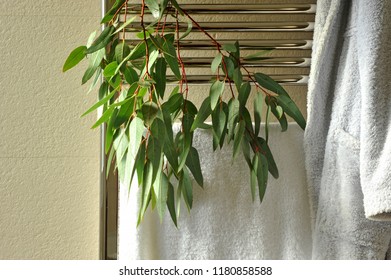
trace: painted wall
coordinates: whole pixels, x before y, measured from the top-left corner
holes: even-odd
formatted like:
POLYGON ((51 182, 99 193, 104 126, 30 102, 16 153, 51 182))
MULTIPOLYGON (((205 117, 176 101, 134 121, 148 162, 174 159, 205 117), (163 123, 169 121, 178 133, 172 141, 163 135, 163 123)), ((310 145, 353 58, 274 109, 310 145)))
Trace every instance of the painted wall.
POLYGON ((99 131, 88 129, 96 116, 82 118, 78 117, 95 101, 95 93, 85 94, 89 86, 81 87, 81 78, 86 65, 81 65, 63 75, 62 65, 70 51, 77 46, 84 44, 92 30, 98 27, 100 16, 100 1, 94 0, 50 0, 19 0, 11 1, 1 0, 0 5, 0 66, 0 248, 0 259, 98 259, 99 245, 99 131))

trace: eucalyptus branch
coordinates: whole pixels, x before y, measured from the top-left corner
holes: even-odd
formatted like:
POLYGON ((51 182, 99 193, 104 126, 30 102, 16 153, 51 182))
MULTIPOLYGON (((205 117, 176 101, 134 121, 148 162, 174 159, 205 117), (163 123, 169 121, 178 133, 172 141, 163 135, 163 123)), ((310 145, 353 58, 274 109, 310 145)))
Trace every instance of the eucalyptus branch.
POLYGON ((259 197, 262 202, 266 188, 268 173, 277 178, 278 169, 268 145, 269 137, 268 129, 270 112, 274 115, 280 123, 282 130, 286 130, 288 125, 286 115, 290 116, 304 129, 305 121, 299 110, 283 87, 263 73, 252 73, 241 63, 239 43, 222 45, 210 34, 186 11, 174 0, 140 0, 141 7, 139 25, 136 29, 132 22, 136 17, 128 19, 128 0, 117 0, 104 17, 101 23, 107 25, 97 39, 93 33, 87 45, 80 46, 72 51, 62 67, 64 72, 72 68, 85 58, 89 59, 89 65, 82 79, 83 84, 95 76, 91 88, 97 84, 100 76, 104 77, 99 89, 99 100, 82 115, 84 116, 102 107, 102 114, 91 128, 95 128, 106 123, 105 152, 109 155, 108 165, 114 157, 119 178, 124 187, 129 187, 136 174, 141 193, 140 207, 138 223, 142 221, 146 209, 151 205, 156 209, 162 220, 166 209, 176 226, 179 214, 177 205, 182 199, 190 211, 193 201, 193 180, 202 187, 203 179, 198 151, 193 145, 193 133, 199 129, 211 129, 213 137, 213 149, 222 148, 225 143, 233 142, 233 160, 241 148, 251 173, 257 176, 257 180, 250 180, 252 193, 255 194, 255 185, 258 181, 259 197), (182 38, 192 32, 193 25, 205 35, 216 48, 217 54, 211 64, 212 73, 217 72, 215 81, 210 85, 209 94, 199 107, 188 99, 189 83, 181 47, 182 38), (128 45, 126 41, 128 24, 132 24, 131 30, 142 30, 136 35, 143 37, 128 45), (247 103, 251 90, 251 84, 264 93, 265 97, 258 91, 254 97, 253 114, 250 114, 247 103), (178 83, 167 97, 167 73, 170 69, 178 83), (260 135, 262 109, 266 103, 267 107, 265 128, 266 140, 260 135), (180 37, 179 14, 183 15, 188 23, 188 31, 180 37), (168 13, 172 11, 171 6, 174 10, 175 30, 166 29, 168 13), (144 20, 147 8, 157 21, 147 27, 144 20), (232 95, 226 104, 223 98, 226 82, 232 95), (173 133, 173 123, 180 118, 180 132, 173 133), (125 23, 118 25, 119 13, 124 10, 125 23), (212 120, 211 125, 204 123, 210 116, 212 120), (154 34, 150 34, 149 27, 154 27, 154 34), (237 97, 234 92, 233 84, 237 87, 237 97), (243 74, 249 78, 243 82, 243 74), (222 76, 220 70, 225 71, 224 79, 222 76))

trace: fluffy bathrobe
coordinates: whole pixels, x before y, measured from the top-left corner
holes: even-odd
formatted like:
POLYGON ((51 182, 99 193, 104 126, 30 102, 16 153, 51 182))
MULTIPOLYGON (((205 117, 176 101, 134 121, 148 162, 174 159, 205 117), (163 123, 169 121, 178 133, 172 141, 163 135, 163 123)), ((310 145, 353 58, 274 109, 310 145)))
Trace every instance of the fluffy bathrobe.
POLYGON ((391 1, 385 0, 318 0, 314 37, 313 58, 309 84, 308 109, 308 123, 305 135, 306 164, 313 220, 313 259, 386 259, 391 237, 391 44, 391 1))

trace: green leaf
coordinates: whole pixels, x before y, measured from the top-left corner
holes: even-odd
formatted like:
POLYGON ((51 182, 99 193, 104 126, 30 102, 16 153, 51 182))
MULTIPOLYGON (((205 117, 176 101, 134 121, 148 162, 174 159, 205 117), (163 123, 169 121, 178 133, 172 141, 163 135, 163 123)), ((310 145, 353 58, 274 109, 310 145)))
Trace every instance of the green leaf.
POLYGON ((267 161, 265 156, 261 153, 258 154, 259 157, 258 172, 257 171, 258 186, 260 202, 262 202, 265 194, 268 178, 268 161, 267 161))
POLYGON ((145 56, 146 54, 146 50, 145 43, 143 42, 141 42, 135 46, 131 51, 123 60, 118 66, 116 70, 116 72, 117 74, 120 70, 123 64, 127 62, 128 61, 137 59, 145 56))
POLYGON ((236 52, 237 49, 235 45, 233 44, 225 44, 221 47, 226 51, 231 52, 236 52))
POLYGON ((255 135, 258 136, 260 129, 262 112, 263 104, 263 99, 260 93, 257 92, 254 98, 254 119, 255 135))
POLYGON ((148 101, 143 104, 141 109, 143 116, 145 124, 148 128, 150 126, 156 117, 158 113, 159 108, 158 108, 157 104, 151 101, 148 101))
POLYGON ((155 18, 159 18, 160 16, 160 9, 158 1, 154 0, 145 0, 145 4, 149 7, 148 8, 151 12, 153 17, 155 18))
POLYGON ((182 128, 183 132, 181 135, 179 148, 180 148, 179 158, 179 162, 178 171, 182 169, 186 162, 186 160, 190 151, 191 146, 192 142, 192 137, 193 133, 190 130, 194 120, 194 116, 190 115, 191 114, 184 113, 182 120, 182 128))
POLYGON ((221 63, 223 57, 221 53, 218 53, 214 59, 213 60, 211 64, 211 69, 213 74, 214 73, 216 72, 218 68, 221 63))
POLYGON ((282 132, 286 131, 288 127, 288 124, 286 116, 284 113, 282 108, 274 103, 275 102, 268 102, 269 105, 270 103, 271 111, 280 123, 282 130, 282 132))
POLYGON ((174 171, 174 173, 178 173, 178 157, 175 145, 174 144, 171 118, 168 112, 163 111, 163 115, 166 131, 165 136, 166 134, 165 141, 163 147, 163 151, 167 159, 174 171))
MULTIPOLYGON (((124 59, 124 58, 128 56, 131 50, 127 43, 123 42, 122 43, 117 45, 115 48, 115 58, 118 64, 120 64, 124 59)), ((117 66, 118 68, 118 65, 117 66)))
POLYGON ((129 85, 131 85, 139 80, 139 77, 136 71, 131 67, 125 67, 123 74, 126 81, 129 85))
POLYGON ((198 112, 191 128, 191 131, 193 131, 198 127, 208 118, 212 111, 211 108, 211 104, 210 97, 207 97, 203 102, 198 112))
POLYGON ((136 117, 131 121, 128 131, 129 135, 129 146, 128 150, 130 154, 130 155, 133 159, 136 157, 138 148, 139 148, 145 128, 143 122, 140 118, 136 117))
POLYGON ((139 213, 137 224, 137 226, 140 224, 143 219, 145 213, 151 198, 151 189, 153 182, 153 177, 152 179, 153 171, 153 167, 151 162, 147 161, 146 165, 145 165, 143 174, 144 174, 142 186, 141 199, 141 201, 139 213))
POLYGON ((250 183, 251 189, 252 200, 254 203, 255 198, 256 186, 257 182, 257 178, 259 159, 257 154, 254 154, 253 159, 251 165, 250 175, 251 185, 250 183))
POLYGON ((115 28, 113 27, 115 26, 107 26, 98 37, 85 52, 88 54, 93 53, 105 47, 111 40, 112 34, 115 28))
POLYGON ((113 77, 115 74, 116 68, 118 67, 118 63, 115 61, 112 62, 106 66, 103 72, 104 77, 109 78, 113 77))
POLYGON ((187 168, 184 168, 182 172, 182 176, 180 177, 179 184, 182 191, 182 195, 184 199, 184 200, 189 212, 191 210, 193 201, 193 196, 192 183, 188 173, 187 168))
POLYGON ((225 126, 226 128, 227 117, 223 109, 221 108, 216 108, 214 112, 212 114, 213 136, 213 150, 216 150, 221 141, 224 131, 225 126))
POLYGON ((101 24, 107 23, 108 22, 113 19, 114 16, 119 8, 123 5, 126 0, 116 0, 112 7, 106 14, 103 18, 101 22, 101 24))
POLYGON ((151 161, 153 169, 153 173, 152 178, 153 182, 155 180, 159 170, 159 166, 160 166, 163 159, 162 150, 162 148, 158 139, 150 136, 148 139, 147 154, 147 158, 151 161))
POLYGON ((129 140, 125 130, 120 130, 122 131, 117 131, 114 136, 113 143, 113 145, 114 149, 115 149, 117 162, 121 162, 125 155, 128 148, 129 142, 129 140))
POLYGON ((290 97, 285 95, 281 95, 276 97, 277 100, 277 104, 282 107, 282 108, 285 112, 287 114, 295 120, 303 130, 304 130, 306 126, 306 122, 304 118, 299 109, 290 97))
POLYGON ((93 129, 108 121, 112 115, 113 112, 115 108, 113 107, 109 107, 108 109, 104 111, 104 112, 100 118, 98 120, 91 128, 93 129))
POLYGON ((254 76, 258 84, 263 87, 279 95, 288 95, 288 94, 282 86, 280 85, 269 76, 265 74, 261 73, 255 73, 254 76))
POLYGON ((161 171, 159 178, 159 179, 155 180, 153 187, 154 187, 154 191, 156 196, 156 208, 158 212, 160 218, 160 222, 162 222, 164 215, 166 207, 167 200, 168 194, 168 179, 166 175, 162 172, 161 171))
POLYGON ((165 59, 169 65, 172 71, 178 80, 182 79, 181 78, 181 75, 178 62, 177 56, 174 45, 169 40, 165 40, 164 45, 163 43, 164 57, 165 59))
POLYGON ((129 19, 123 24, 118 28, 117 29, 113 34, 114 35, 118 33, 126 27, 136 19, 136 16, 133 17, 129 19))
POLYGON ((158 58, 156 64, 156 73, 154 77, 156 82, 155 88, 158 95, 162 98, 164 97, 164 93, 166 88, 166 78, 167 64, 164 58, 158 58))
POLYGON ((187 25, 188 23, 187 30, 180 36, 179 40, 181 40, 188 36, 193 29, 192 21, 191 20, 187 20, 187 25))
POLYGON ((249 82, 245 82, 247 83, 243 83, 240 88, 239 91, 238 99, 241 107, 245 107, 251 91, 251 86, 249 82))
POLYGON ((203 187, 203 177, 201 169, 199 157, 198 152, 194 147, 191 147, 188 155, 186 160, 186 164, 187 166, 190 170, 199 186, 203 187))
POLYGON ((107 154, 109 150, 113 140, 115 129, 113 128, 114 124, 115 121, 118 114, 119 109, 114 109, 114 111, 111 116, 106 129, 105 148, 105 153, 107 154))
POLYGON ((210 98, 211 110, 214 110, 224 90, 225 83, 218 80, 217 80, 211 85, 210 90, 210 98))
POLYGON ((163 104, 162 107, 166 110, 171 113, 173 113, 181 108, 183 104, 184 98, 183 100, 183 96, 181 93, 178 93, 171 95, 168 101, 163 104))
POLYGON ((66 60, 63 66, 63 72, 65 72, 77 65, 85 56, 87 48, 86 46, 80 46, 78 47, 72 51, 66 60))
POLYGON ((279 176, 279 172, 273 156, 271 151, 265 139, 258 137, 258 141, 261 146, 261 148, 265 155, 268 162, 268 167, 269 171, 275 179, 278 179, 279 176))
POLYGON ((167 207, 169 211, 171 218, 176 227, 177 227, 177 217, 175 209, 176 209, 175 204, 175 197, 174 188, 170 181, 169 183, 168 181, 167 201, 167 207))
POLYGON ((223 60, 224 60, 226 69, 223 68, 225 74, 226 73, 228 76, 228 77, 232 79, 235 70, 235 66, 234 62, 233 62, 231 57, 224 57, 223 60))
POLYGON ((245 139, 244 139, 241 144, 242 150, 243 155, 250 169, 252 168, 252 162, 250 156, 250 146, 249 142, 245 139))
POLYGON ((228 126, 227 124, 228 132, 228 142, 230 142, 231 141, 233 136, 236 123, 238 118, 239 110, 240 105, 238 100, 231 98, 228 104, 229 113, 228 114, 228 126))
POLYGON ((82 117, 90 113, 95 110, 99 107, 108 102, 114 95, 117 92, 118 88, 115 89, 91 107, 84 113, 80 116, 82 117))
POLYGON ((131 172, 134 168, 136 159, 142 140, 145 129, 143 122, 139 117, 135 117, 131 122, 127 131, 127 135, 129 140, 128 148, 126 158, 126 170, 124 178, 123 183, 125 187, 129 187, 131 182, 132 176, 131 172))
POLYGON ((264 56, 274 50, 272 49, 267 49, 260 51, 250 55, 244 57, 245 60, 259 59, 259 57, 263 57, 264 56))
POLYGON ((123 124, 130 119, 130 118, 133 113, 135 99, 132 95, 132 97, 127 99, 128 101, 129 102, 125 102, 120 108, 117 116, 113 125, 113 129, 117 129, 123 124))
POLYGON ((268 103, 267 107, 265 119, 265 134, 266 142, 268 142, 269 136, 269 130, 270 114, 271 108, 269 104, 268 103))
POLYGON ((105 50, 103 49, 100 50, 92 54, 90 59, 89 61, 89 65, 86 71, 83 76, 82 80, 82 84, 84 84, 93 76, 97 69, 100 65, 103 59, 105 54, 105 50))
POLYGON ((89 48, 93 42, 95 38, 97 32, 96 30, 92 32, 89 37, 87 42, 86 47, 89 48))
POLYGON ((233 155, 233 158, 234 160, 241 146, 241 143, 244 135, 245 129, 245 122, 244 120, 240 120, 238 126, 237 125, 237 130, 234 137, 233 155))
POLYGON ((242 85, 243 81, 243 77, 242 73, 240 69, 240 67, 236 67, 234 70, 232 78, 238 91, 240 91, 240 89, 242 85))

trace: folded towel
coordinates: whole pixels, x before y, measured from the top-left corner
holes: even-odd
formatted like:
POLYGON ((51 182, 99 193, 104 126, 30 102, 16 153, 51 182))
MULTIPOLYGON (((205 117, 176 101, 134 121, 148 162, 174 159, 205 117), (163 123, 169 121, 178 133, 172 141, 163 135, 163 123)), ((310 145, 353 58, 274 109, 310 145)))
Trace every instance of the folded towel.
POLYGON ((311 259, 311 228, 302 143, 303 139, 303 131, 295 124, 290 124, 289 131, 282 133, 277 125, 272 125, 270 132, 270 145, 280 171, 280 177, 277 181, 270 176, 266 193, 262 205, 258 198, 253 204, 251 198, 249 168, 240 154, 232 165, 232 148, 228 145, 213 153, 212 146, 212 135, 210 131, 200 130, 196 131, 194 137, 194 145, 199 151, 204 179, 204 190, 194 184, 194 197, 193 208, 189 215, 186 208, 182 208, 177 230, 167 212, 161 224, 157 213, 148 210, 140 226, 136 228, 139 205, 138 198, 139 190, 137 185, 133 185, 129 195, 126 188, 120 187, 118 250, 118 258, 122 260, 145 259, 311 259))

